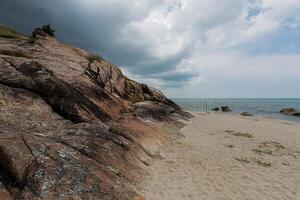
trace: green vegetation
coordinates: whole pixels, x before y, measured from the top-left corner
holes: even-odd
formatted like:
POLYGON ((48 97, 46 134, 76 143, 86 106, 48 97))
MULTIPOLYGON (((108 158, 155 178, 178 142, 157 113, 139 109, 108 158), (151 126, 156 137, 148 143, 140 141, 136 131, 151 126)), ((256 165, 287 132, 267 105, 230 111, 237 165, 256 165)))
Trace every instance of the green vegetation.
POLYGON ((270 155, 274 153, 272 152, 279 152, 281 150, 285 149, 285 147, 279 143, 278 142, 270 141, 266 141, 261 143, 260 143, 257 148, 256 148, 251 151, 255 151, 254 152, 261 155, 266 154, 270 155))
POLYGON ((50 36, 55 37, 54 33, 55 31, 55 30, 51 28, 51 24, 47 24, 49 25, 44 25, 41 27, 35 29, 35 31, 33 31, 32 36, 35 37, 36 37, 36 33, 39 31, 45 32, 46 33, 50 36))
POLYGON ((9 50, 0 50, 0 54, 11 56, 18 57, 20 57, 31 58, 25 54, 21 52, 9 50))
POLYGON ((250 134, 248 133, 234 132, 236 133, 232 133, 231 135, 241 137, 251 138, 254 137, 250 134))
POLYGON ((87 57, 87 61, 88 60, 90 64, 94 62, 95 61, 99 61, 100 63, 103 59, 104 60, 101 56, 97 55, 91 55, 87 57))
POLYGON ((143 101, 143 98, 138 94, 136 94, 132 96, 132 98, 131 102, 133 103, 137 103, 143 101))
POLYGON ((261 158, 251 158, 243 157, 244 156, 235 158, 237 160, 243 163, 251 163, 253 162, 260 166, 267 167, 271 167, 272 165, 273 164, 269 162, 264 160, 261 158))
POLYGON ((269 162, 264 160, 258 159, 254 159, 255 162, 260 166, 267 167, 269 167, 273 164, 269 162))
POLYGON ((22 36, 22 35, 16 32, 17 31, 9 27, 4 25, 0 25, 0 37, 7 38, 21 38, 22 36))
POLYGON ((258 147, 267 148, 265 147, 270 148, 276 148, 277 150, 281 150, 286 148, 278 142, 270 141, 266 141, 264 142, 258 145, 260 146, 258 147))
POLYGON ((273 151, 269 149, 260 148, 256 148, 252 150, 254 151, 254 152, 261 155, 263 154, 267 154, 270 155, 274 152, 273 151))
POLYGON ((251 134, 247 133, 236 132, 231 130, 225 130, 225 132, 230 134, 230 135, 243 137, 252 138, 253 136, 251 134))

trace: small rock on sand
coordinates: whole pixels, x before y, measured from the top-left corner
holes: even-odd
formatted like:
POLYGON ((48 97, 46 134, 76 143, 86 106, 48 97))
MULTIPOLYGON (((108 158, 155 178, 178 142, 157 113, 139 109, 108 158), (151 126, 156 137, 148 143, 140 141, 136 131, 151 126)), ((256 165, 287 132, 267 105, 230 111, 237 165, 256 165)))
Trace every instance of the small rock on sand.
POLYGON ((248 112, 243 112, 239 115, 246 116, 252 116, 254 115, 248 112))

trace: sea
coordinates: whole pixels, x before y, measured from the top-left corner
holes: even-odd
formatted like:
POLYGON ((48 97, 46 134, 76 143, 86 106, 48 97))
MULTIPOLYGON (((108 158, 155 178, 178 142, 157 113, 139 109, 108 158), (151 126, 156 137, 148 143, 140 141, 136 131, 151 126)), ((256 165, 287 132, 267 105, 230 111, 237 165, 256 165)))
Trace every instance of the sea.
POLYGON ((224 99, 218 98, 172 98, 172 100, 182 107, 184 110, 191 111, 208 112, 212 112, 212 108, 223 106, 229 106, 233 112, 240 113, 246 111, 259 117, 264 117, 292 121, 296 122, 300 122, 300 117, 283 115, 279 113, 282 108, 294 108, 300 111, 300 99, 278 99, 280 98, 273 99, 267 98, 269 99, 259 99, 253 98, 249 99, 229 98, 224 99))

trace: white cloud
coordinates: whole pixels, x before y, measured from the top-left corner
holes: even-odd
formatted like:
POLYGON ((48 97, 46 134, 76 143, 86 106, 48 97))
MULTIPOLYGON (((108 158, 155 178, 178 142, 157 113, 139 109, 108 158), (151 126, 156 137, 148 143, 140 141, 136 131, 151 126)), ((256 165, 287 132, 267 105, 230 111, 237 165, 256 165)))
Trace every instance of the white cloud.
POLYGON ((213 54, 207 54, 196 56, 194 58, 194 62, 198 64, 197 73, 199 74, 199 78, 195 78, 179 90, 176 88, 169 88, 165 91, 169 97, 222 97, 226 98, 239 97, 262 97, 299 97, 300 91, 299 85, 300 69, 299 65, 300 61, 300 55, 280 55, 250 56, 235 52, 216 52, 213 54), (197 82, 194 80, 200 80, 197 82))
POLYGON ((279 0, 262 0, 262 7, 265 8, 271 9, 275 17, 284 18, 294 18, 298 20, 300 20, 300 11, 299 13, 300 7, 300 1, 298 0, 283 0, 285 1, 279 0))
MULTIPOLYGON (((74 42, 101 54, 116 64, 122 64, 123 68, 130 77, 160 88, 164 90, 173 96, 188 96, 189 91, 196 88, 203 94, 211 94, 203 88, 208 84, 213 91, 222 90, 232 79, 246 80, 254 85, 261 80, 267 80, 274 83, 278 80, 289 80, 299 74, 298 58, 300 50, 299 40, 294 38, 300 31, 300 0, 169 0, 56 0, 44 2, 33 0, 29 0, 22 6, 22 0, 15 0, 15 7, 20 6, 18 10, 25 12, 24 17, 18 17, 18 13, 11 12, 0 8, 0 16, 6 14, 8 19, 34 24, 33 20, 52 19, 59 29, 67 29, 63 35, 67 42, 74 42), (37 18, 33 17, 25 18, 28 13, 37 13, 44 17, 37 18), (273 47, 283 49, 271 52, 273 47), (171 89, 181 85, 181 89, 171 89), (220 85, 211 84, 213 80, 220 85), (282 48, 281 43, 286 43, 282 48), (272 44, 278 42, 277 46, 272 44), (62 20, 53 20, 58 18, 62 20), (52 12, 53 16, 49 17, 52 12)), ((190 92, 195 96, 198 92, 190 92)), ((63 30, 59 30, 58 36, 63 30)))
MULTIPOLYGON (((131 23, 127 30, 139 37, 143 42, 147 41, 149 57, 152 60, 167 60, 175 56, 186 52, 179 62, 169 70, 162 73, 158 77, 155 73, 147 76, 139 74, 135 77, 144 82, 152 84, 163 89, 172 96, 190 96, 189 91, 194 95, 201 95, 201 89, 199 92, 191 91, 213 81, 219 82, 223 80, 222 84, 229 82, 236 79, 255 83, 256 82, 266 81, 273 82, 283 81, 300 76, 299 55, 283 55, 270 53, 269 55, 252 55, 247 53, 247 45, 259 44, 265 38, 275 37, 281 30, 286 28, 295 29, 299 27, 300 0, 294 0, 281 1, 277 0, 264 0, 238 1, 234 0, 220 1, 213 0, 209 1, 199 0, 195 1, 191 0, 168 0, 163 2, 160 6, 154 8, 147 17, 131 23), (182 82, 181 94, 178 93, 178 89, 164 88, 169 85, 178 86, 174 83, 180 75, 194 74, 196 75, 182 82), (166 74, 173 78, 173 80, 167 78, 166 74)), ((209 95, 217 96, 218 93, 205 92, 209 95)), ((222 88, 223 85, 213 89, 214 92, 222 88)), ((145 60, 145 63, 150 62, 145 60)))

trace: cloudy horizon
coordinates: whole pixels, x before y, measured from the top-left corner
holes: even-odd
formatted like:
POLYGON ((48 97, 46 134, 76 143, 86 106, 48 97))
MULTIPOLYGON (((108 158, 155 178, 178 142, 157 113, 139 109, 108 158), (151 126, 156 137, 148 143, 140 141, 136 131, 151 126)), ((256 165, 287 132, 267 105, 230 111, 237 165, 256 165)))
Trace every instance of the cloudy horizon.
POLYGON ((15 27, 18 31, 28 34, 36 27, 45 24, 52 24, 56 31, 56 36, 59 40, 88 50, 101 55, 114 64, 120 67, 125 74, 131 78, 161 89, 168 97, 241 98, 300 98, 300 0, 226 0, 222 1, 214 0, 209 1, 199 0, 56 0, 49 1, 35 0, 1 0, 0 23, 15 27))

